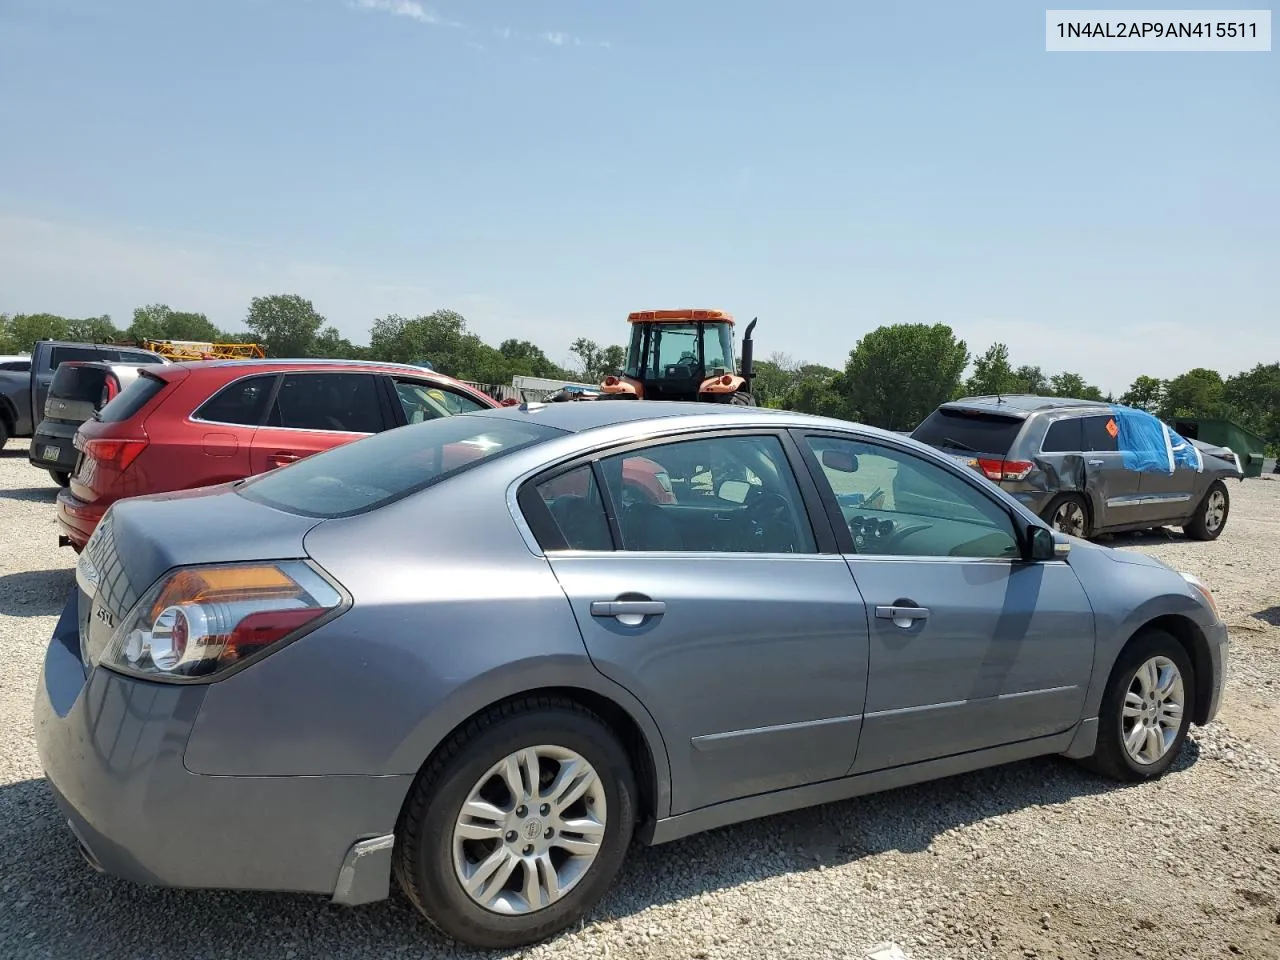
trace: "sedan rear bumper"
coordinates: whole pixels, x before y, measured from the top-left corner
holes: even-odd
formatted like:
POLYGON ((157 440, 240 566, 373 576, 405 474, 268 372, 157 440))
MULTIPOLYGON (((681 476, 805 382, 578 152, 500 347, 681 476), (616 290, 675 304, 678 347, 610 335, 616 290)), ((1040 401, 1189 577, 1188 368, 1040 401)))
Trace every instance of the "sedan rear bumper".
POLYGON ((139 883, 172 887, 281 891, 323 894, 347 904, 371 902, 389 894, 391 833, 413 776, 253 777, 206 776, 189 773, 182 762, 186 743, 206 688, 137 681, 98 667, 87 674, 80 659, 75 598, 65 608, 47 651, 35 703, 36 746, 51 789, 88 863, 101 871, 139 883))

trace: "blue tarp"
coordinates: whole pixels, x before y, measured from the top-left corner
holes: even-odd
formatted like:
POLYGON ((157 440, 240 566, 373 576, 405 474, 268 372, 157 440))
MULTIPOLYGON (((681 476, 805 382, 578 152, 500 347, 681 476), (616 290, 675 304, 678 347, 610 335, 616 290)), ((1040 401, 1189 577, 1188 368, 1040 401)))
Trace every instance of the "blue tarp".
POLYGON ((1127 469, 1143 472, 1157 472, 1171 474, 1179 467, 1200 471, 1203 465, 1201 456, 1197 448, 1153 415, 1141 410, 1120 405, 1111 405, 1111 411, 1118 430, 1117 441, 1127 469))

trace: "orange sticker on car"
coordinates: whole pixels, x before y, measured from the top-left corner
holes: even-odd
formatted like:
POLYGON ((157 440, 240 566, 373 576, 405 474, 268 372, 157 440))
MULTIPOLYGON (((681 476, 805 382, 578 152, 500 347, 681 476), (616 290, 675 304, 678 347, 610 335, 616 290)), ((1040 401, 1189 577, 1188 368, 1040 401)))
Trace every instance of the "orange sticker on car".
POLYGON ((1108 433, 1113 439, 1118 437, 1118 427, 1114 419, 1109 419, 1105 428, 1108 433))

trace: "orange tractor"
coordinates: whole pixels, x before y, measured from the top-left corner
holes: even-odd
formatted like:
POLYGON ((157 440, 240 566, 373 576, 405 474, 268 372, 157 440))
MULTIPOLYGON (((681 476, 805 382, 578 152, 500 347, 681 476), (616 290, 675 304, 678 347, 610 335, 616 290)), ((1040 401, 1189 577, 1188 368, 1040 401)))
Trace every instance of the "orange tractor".
POLYGON ((625 369, 604 378, 601 384, 604 399, 629 399, 714 402, 748 406, 756 405, 751 393, 754 318, 747 326, 742 343, 741 370, 736 369, 733 336, 734 318, 724 311, 700 309, 635 311, 628 316, 631 334, 625 369))

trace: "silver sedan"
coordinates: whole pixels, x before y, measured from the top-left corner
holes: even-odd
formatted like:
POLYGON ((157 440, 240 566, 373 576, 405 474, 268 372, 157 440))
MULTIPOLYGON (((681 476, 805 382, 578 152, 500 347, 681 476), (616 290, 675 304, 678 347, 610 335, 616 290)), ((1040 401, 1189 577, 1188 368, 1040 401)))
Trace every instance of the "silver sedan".
POLYGON ((655 845, 726 824, 1039 755, 1063 754, 1121 781, 1157 778, 1171 766, 1191 723, 1207 724, 1220 707, 1227 633, 1206 586, 1149 558, 1067 538, 962 464, 906 437, 844 422, 756 408, 616 401, 491 409, 399 428, 233 485, 119 501, 111 508, 79 560, 76 586, 50 642, 36 702, 38 746, 49 784, 87 861, 98 869, 151 885, 311 892, 351 906, 388 897, 393 876, 411 901, 451 938, 482 948, 514 947, 552 936, 588 913, 614 881, 633 838, 655 845))

